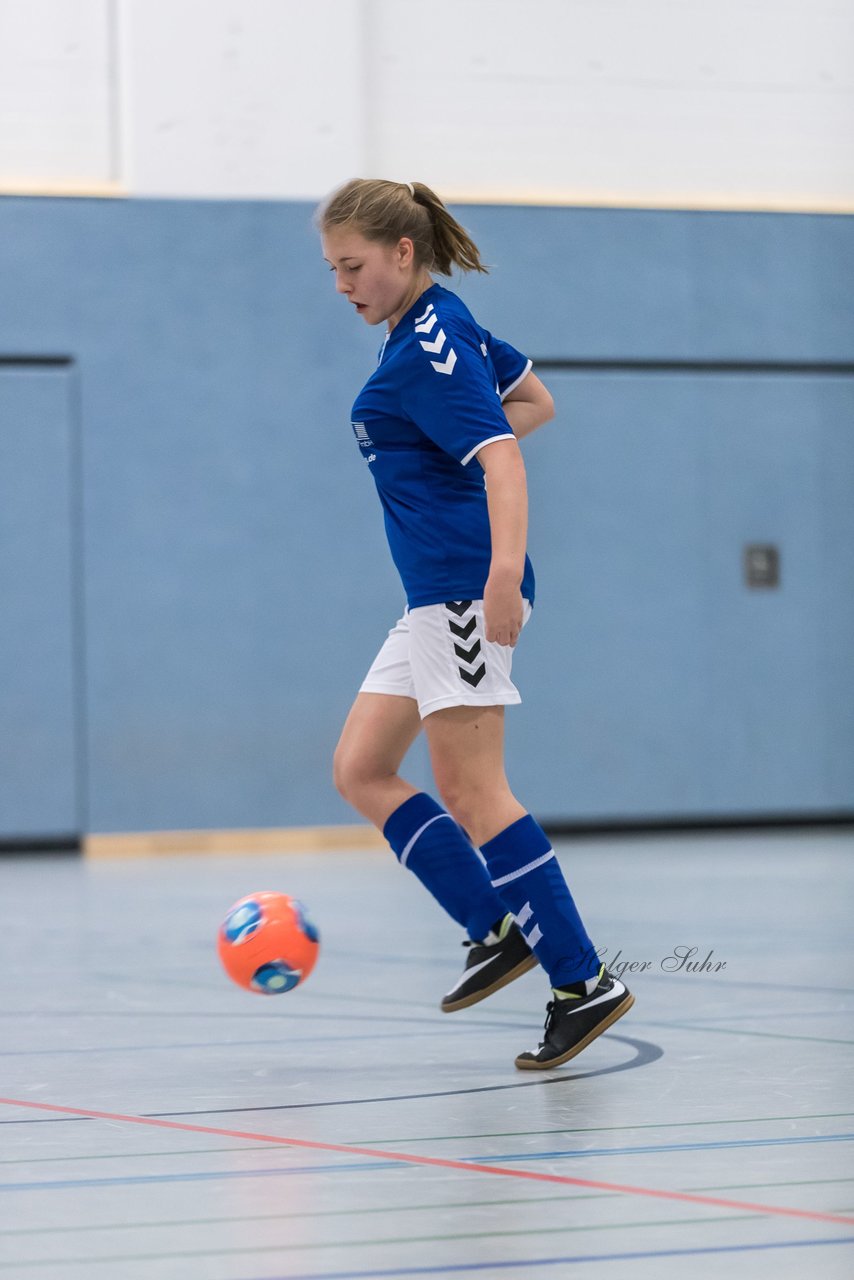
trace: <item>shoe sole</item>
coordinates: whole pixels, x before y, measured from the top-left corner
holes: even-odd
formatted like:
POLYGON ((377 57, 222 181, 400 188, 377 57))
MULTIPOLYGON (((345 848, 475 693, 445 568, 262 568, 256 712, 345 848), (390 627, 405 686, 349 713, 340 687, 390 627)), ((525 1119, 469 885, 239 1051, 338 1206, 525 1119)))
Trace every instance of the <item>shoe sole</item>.
POLYGON ((561 1065, 565 1063, 578 1054, 629 1010, 634 1005, 634 997, 630 992, 625 999, 600 1023, 579 1042, 573 1046, 563 1054, 545 1062, 517 1057, 514 1065, 520 1070, 548 1070, 561 1065))
POLYGON ((442 1011, 448 1013, 470 1007, 486 998, 532 969, 539 963, 534 954, 526 958, 512 970, 505 974, 491 985, 447 1004, 444 1000, 440 1007, 442 1011))

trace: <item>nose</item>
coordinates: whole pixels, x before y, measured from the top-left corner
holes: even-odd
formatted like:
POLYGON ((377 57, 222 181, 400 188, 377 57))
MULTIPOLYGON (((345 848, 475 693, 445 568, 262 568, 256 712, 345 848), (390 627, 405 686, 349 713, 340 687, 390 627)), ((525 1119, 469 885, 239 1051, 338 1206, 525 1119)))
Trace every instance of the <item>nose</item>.
POLYGON ((344 279, 340 273, 336 273, 336 291, 343 294, 347 294, 350 290, 350 286, 344 279))

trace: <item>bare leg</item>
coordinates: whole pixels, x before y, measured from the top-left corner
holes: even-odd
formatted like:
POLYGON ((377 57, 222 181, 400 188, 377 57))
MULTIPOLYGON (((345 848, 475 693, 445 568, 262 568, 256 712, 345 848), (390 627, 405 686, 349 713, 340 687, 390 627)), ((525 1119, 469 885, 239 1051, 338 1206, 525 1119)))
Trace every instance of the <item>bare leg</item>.
POLYGON ((587 934, 548 837, 513 795, 506 780, 503 761, 503 707, 457 707, 434 712, 425 722, 435 777, 445 805, 481 849, 493 886, 515 919, 525 938, 549 976, 553 988, 588 980, 599 965, 595 950, 587 934))
POLYGON ((401 696, 372 693, 358 693, 343 729, 334 756, 333 769, 335 784, 342 796, 360 813, 382 831, 389 816, 416 792, 416 788, 398 776, 398 769, 422 727, 416 700, 401 696))
POLYGON ((506 910, 492 886, 484 866, 464 834, 433 799, 399 777, 397 770, 422 725, 415 701, 398 695, 366 693, 358 695, 345 725, 335 756, 335 781, 343 796, 383 833, 400 861, 414 874, 444 910, 474 938, 484 937, 506 910))
POLYGON ((428 715, 424 722, 436 784, 445 805, 470 836, 474 844, 479 847, 527 813, 510 790, 504 767, 504 706, 475 707, 461 706, 440 710, 428 715))

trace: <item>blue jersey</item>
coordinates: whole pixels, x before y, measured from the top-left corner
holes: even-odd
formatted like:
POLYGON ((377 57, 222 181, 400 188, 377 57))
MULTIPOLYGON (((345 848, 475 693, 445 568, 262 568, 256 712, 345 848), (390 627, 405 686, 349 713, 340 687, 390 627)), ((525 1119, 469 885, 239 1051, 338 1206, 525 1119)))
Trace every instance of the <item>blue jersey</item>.
MULTIPOLYGON (((411 608, 454 600, 482 598, 490 567, 491 544, 484 471, 476 461, 478 451, 489 442, 514 437, 500 402, 528 373, 532 361, 479 326, 461 299, 436 283, 421 296, 385 339, 377 368, 362 389, 353 407, 353 428, 361 451, 371 470, 382 502, 389 546, 411 608)), ((521 587, 524 598, 534 602, 534 574, 527 555, 521 587)))

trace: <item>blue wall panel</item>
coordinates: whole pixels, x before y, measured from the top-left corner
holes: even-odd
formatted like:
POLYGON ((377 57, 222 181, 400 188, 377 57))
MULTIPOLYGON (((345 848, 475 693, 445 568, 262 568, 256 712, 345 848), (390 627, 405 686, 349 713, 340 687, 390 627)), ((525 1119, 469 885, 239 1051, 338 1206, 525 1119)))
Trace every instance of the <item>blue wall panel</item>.
MULTIPOLYGON (((357 684, 403 601, 386 551, 377 499, 349 431, 349 405, 375 358, 379 335, 355 319, 330 285, 306 204, 248 203, 0 199, 0 354, 67 354, 79 369, 83 455, 88 803, 90 831, 339 822, 353 817, 330 785, 330 754, 357 684)), ((850 688, 829 701, 852 635, 851 594, 839 597, 839 576, 852 570, 850 399, 800 398, 778 425, 762 387, 681 375, 675 380, 642 375, 557 379, 561 416, 526 446, 532 481, 532 550, 540 570, 541 596, 517 663, 526 704, 510 717, 510 768, 524 800, 551 817, 708 813, 854 804, 849 767, 854 736, 850 688), (770 764, 741 768, 755 731, 755 675, 786 642, 798 647, 818 612, 826 635, 811 680, 783 694, 803 749, 781 753, 777 782, 770 764), (741 537, 760 527, 784 547, 784 591, 759 599, 733 584, 741 537), (596 635, 584 687, 569 680, 559 696, 567 718, 559 736, 537 724, 553 693, 551 667, 570 633, 578 656, 596 635), (603 557, 616 551, 643 642, 633 658, 624 595, 603 573, 603 557), (767 485, 769 458, 783 488, 796 471, 812 479, 796 505, 778 505, 767 485), (721 643, 691 648, 712 619, 721 643), (711 748, 715 732, 737 743, 724 759, 711 748), (665 655, 657 651, 655 621, 667 620, 665 655), (726 695, 726 722, 715 728, 722 689, 726 695), (733 451, 744 450, 740 472, 728 465, 733 451), (710 726, 703 737, 688 732, 698 719, 710 726), (615 757, 614 725, 627 736, 615 757)), ((829 217, 468 207, 462 214, 495 272, 462 288, 484 323, 535 356, 555 359, 836 361, 852 359, 854 219, 829 217)), ((428 779, 421 749, 409 774, 428 779)))
POLYGON ((493 272, 468 282, 465 292, 499 332, 515 332, 540 357, 682 359, 693 360, 851 361, 854 350, 854 220, 850 217, 732 213, 489 207, 461 211, 493 272))
POLYGON ((82 825, 77 678, 76 666, 80 651, 77 641, 73 595, 75 495, 74 432, 70 369, 0 365, 0 837, 74 836, 82 825))
POLYGON ((836 472, 854 480, 854 377, 649 372, 633 374, 552 374, 559 411, 552 431, 532 440, 526 452, 532 493, 531 540, 542 596, 517 666, 520 677, 531 666, 539 677, 519 716, 520 734, 514 779, 539 811, 560 818, 653 817, 837 811, 851 806, 854 741, 849 673, 854 646, 850 583, 854 580, 854 524, 836 472), (748 590, 743 576, 743 550, 747 543, 776 543, 782 555, 781 586, 775 590, 748 590), (563 795, 555 810, 555 776, 542 774, 541 759, 563 763, 563 795))

